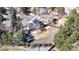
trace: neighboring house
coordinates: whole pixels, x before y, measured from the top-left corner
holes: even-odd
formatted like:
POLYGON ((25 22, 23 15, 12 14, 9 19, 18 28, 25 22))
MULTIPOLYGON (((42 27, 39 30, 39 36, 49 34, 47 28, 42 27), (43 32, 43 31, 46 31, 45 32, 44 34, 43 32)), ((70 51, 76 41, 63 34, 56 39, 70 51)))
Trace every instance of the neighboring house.
POLYGON ((20 19, 23 19, 21 21, 22 25, 22 29, 27 30, 32 30, 39 29, 44 27, 44 23, 42 21, 38 20, 37 16, 31 15, 18 15, 20 19))
POLYGON ((23 22, 23 26, 24 28, 22 29, 26 30, 33 31, 33 30, 44 29, 44 25, 45 26, 43 22, 36 18, 33 18, 30 22, 29 20, 26 24, 26 21, 23 20, 22 24, 23 22))
POLYGON ((22 29, 26 29, 27 26, 30 21, 32 20, 33 16, 21 14, 18 14, 17 17, 19 17, 21 20, 22 29))
POLYGON ((35 19, 31 21, 26 25, 25 24, 26 29, 30 31, 36 30, 44 28, 44 23, 39 20, 35 19))

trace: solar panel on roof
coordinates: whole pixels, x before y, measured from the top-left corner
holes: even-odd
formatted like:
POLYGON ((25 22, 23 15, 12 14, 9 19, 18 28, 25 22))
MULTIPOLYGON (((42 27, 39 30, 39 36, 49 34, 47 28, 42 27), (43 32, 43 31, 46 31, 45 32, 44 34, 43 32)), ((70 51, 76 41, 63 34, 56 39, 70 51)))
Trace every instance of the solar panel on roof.
POLYGON ((44 23, 36 19, 33 21, 37 27, 38 28, 44 27, 44 23))
POLYGON ((40 21, 36 19, 32 22, 35 23, 39 22, 40 21))

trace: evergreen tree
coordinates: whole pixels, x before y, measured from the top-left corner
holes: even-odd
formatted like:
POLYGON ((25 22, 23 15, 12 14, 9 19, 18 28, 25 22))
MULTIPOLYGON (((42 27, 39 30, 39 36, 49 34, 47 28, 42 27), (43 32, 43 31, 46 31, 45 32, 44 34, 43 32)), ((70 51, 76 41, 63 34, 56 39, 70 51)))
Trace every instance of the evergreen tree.
POLYGON ((20 44, 24 43, 22 42, 23 36, 23 31, 21 29, 19 30, 18 31, 14 33, 13 37, 13 41, 14 39, 17 40, 20 44))
POLYGON ((9 10, 9 15, 11 16, 13 29, 16 27, 16 20, 17 22, 16 12, 14 8, 12 7, 10 7, 9 10))
POLYGON ((71 15, 77 14, 77 10, 75 9, 74 9, 70 12, 70 16, 71 15))
POLYGON ((74 29, 75 31, 79 31, 79 16, 77 16, 74 22, 74 29))
POLYGON ((3 17, 2 13, 0 13, 0 24, 1 24, 4 18, 3 17))
POLYGON ((6 44, 10 45, 11 43, 11 39, 12 41, 13 36, 12 32, 6 32, 8 33, 4 33, 1 37, 4 44, 6 44))
POLYGON ((32 12, 29 11, 30 7, 21 7, 20 10, 21 8, 21 12, 27 15, 30 15, 28 14, 32 12))
POLYGON ((72 44, 73 44, 79 40, 79 15, 78 17, 77 13, 73 12, 71 12, 70 17, 69 15, 68 20, 65 24, 65 25, 60 27, 59 33, 55 36, 55 40, 54 40, 56 47, 60 50, 71 50, 73 48, 72 44))
POLYGON ((6 13, 6 9, 2 7, 0 7, 0 13, 5 14, 6 13))

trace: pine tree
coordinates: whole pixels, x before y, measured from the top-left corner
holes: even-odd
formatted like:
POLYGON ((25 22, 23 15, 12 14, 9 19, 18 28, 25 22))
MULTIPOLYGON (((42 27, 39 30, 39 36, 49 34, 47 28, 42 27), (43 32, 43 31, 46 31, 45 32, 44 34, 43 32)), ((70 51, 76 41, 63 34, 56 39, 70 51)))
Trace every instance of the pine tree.
POLYGON ((21 29, 19 30, 18 31, 14 33, 13 37, 13 41, 14 39, 17 40, 20 44, 24 43, 22 42, 23 36, 23 31, 21 29))
POLYGON ((11 43, 12 37, 13 39, 13 34, 10 32, 6 32, 8 33, 4 33, 1 37, 4 44, 6 44, 10 45, 11 43))
POLYGON ((27 14, 25 15, 29 15, 30 11, 29 12, 30 7, 21 7, 20 9, 22 13, 27 14))
POLYGON ((74 22, 74 29, 75 31, 79 31, 79 16, 77 17, 76 18, 74 22))
POLYGON ((5 14, 6 10, 5 8, 1 7, 0 8, 0 13, 5 14))
POLYGON ((0 13, 0 25, 4 19, 2 13, 0 13))
POLYGON ((71 50, 73 48, 72 44, 73 44, 79 40, 79 15, 78 17, 77 13, 73 12, 71 12, 70 17, 69 15, 68 20, 65 24, 65 25, 60 28, 59 33, 55 36, 55 40, 54 41, 56 45, 56 47, 60 50, 71 50))
POLYGON ((17 22, 16 12, 14 8, 12 7, 10 7, 9 10, 9 16, 10 14, 12 21, 11 19, 13 28, 13 30, 16 26, 16 20, 17 22))

